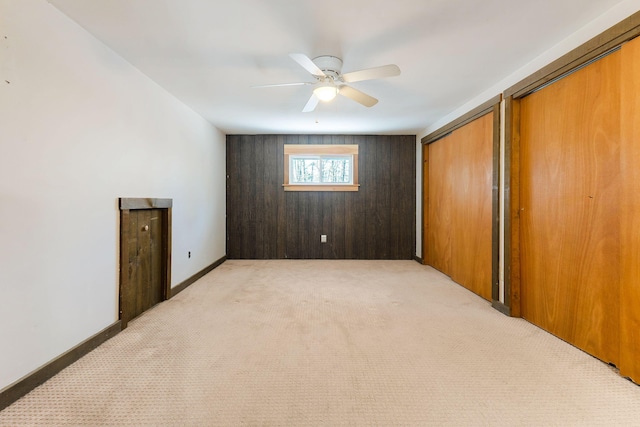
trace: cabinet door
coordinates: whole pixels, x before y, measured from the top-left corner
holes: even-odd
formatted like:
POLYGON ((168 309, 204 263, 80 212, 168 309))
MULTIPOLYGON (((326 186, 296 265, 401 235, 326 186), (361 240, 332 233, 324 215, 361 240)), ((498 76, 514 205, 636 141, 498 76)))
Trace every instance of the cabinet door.
POLYGON ((128 276, 125 289, 121 289, 121 318, 124 324, 136 317, 156 304, 162 301, 163 297, 162 234, 162 211, 158 209, 145 209, 143 210, 130 210, 128 216, 128 276))

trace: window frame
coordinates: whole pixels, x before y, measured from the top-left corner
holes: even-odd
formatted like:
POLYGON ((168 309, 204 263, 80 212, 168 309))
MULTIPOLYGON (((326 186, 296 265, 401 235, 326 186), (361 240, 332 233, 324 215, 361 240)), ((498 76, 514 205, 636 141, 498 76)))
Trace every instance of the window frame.
POLYGON ((329 155, 323 154, 317 154, 313 155, 309 154, 291 154, 289 157, 289 169, 290 185, 352 185, 353 181, 353 155, 347 154, 333 154, 329 155), (318 167, 318 176, 321 181, 305 182, 293 181, 295 166, 293 165, 299 160, 306 161, 304 160, 317 161, 318 167), (324 168, 329 161, 348 161, 348 182, 341 182, 323 181, 324 173, 324 168))
POLYGON ((359 191, 358 174, 358 144, 323 145, 301 144, 284 144, 284 191, 359 191), (325 158, 351 156, 352 183, 294 183, 290 182, 291 156, 309 156, 325 158))

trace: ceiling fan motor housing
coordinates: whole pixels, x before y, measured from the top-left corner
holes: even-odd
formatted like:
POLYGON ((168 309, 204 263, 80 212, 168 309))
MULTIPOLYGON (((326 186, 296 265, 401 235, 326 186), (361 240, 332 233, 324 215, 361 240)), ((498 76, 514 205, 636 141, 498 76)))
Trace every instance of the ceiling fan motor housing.
POLYGON ((327 76, 333 77, 333 79, 337 79, 340 75, 343 63, 341 59, 337 57, 333 56, 319 56, 313 59, 313 61, 327 76))
POLYGON ((324 55, 311 59, 307 55, 300 53, 292 53, 288 55, 315 78, 316 83, 306 83, 282 84, 278 86, 299 85, 305 85, 310 84, 314 86, 313 93, 302 112, 313 112, 319 101, 330 101, 338 94, 353 100, 366 107, 371 107, 378 103, 377 99, 350 86, 346 83, 396 76, 400 74, 399 66, 392 64, 351 72, 343 75, 341 71, 343 63, 340 58, 329 55, 324 55))

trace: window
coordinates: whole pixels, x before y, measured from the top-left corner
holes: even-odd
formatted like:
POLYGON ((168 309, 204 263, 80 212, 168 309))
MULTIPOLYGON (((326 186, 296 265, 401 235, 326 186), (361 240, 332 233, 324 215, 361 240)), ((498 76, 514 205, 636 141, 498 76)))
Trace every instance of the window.
POLYGON ((322 156, 300 155, 290 155, 289 160, 289 175, 291 184, 352 184, 351 164, 353 160, 351 156, 322 156))
POLYGON ((285 191, 358 191, 357 163, 358 151, 358 145, 294 145, 286 144, 284 148, 285 166, 284 187, 285 191))

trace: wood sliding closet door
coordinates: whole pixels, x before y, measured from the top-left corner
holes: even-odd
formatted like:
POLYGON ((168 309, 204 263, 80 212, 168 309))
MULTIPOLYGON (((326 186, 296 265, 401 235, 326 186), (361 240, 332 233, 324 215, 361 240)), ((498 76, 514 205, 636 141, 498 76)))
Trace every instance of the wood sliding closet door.
POLYGON ((453 137, 450 135, 427 146, 429 159, 428 168, 428 222, 426 263, 451 277, 451 240, 452 220, 451 216, 452 206, 452 189, 453 183, 452 174, 454 166, 453 143, 453 137))
POLYGON ((456 130, 451 134, 429 145, 428 161, 428 202, 427 263, 451 277, 456 282, 488 300, 492 298, 491 270, 492 266, 492 193, 493 149, 493 113, 489 113, 456 130))
POLYGON ((621 145, 621 229, 620 236, 621 258, 621 286, 620 307, 621 319, 620 374, 640 383, 640 37, 622 46, 621 145))
POLYGON ((493 113, 489 113, 454 132, 454 184, 452 188, 453 207, 452 212, 452 264, 451 279, 491 302, 492 296, 492 182, 493 160, 493 113))
POLYGON ((606 362, 619 363, 620 239, 619 221, 620 191, 620 52, 615 52, 522 99, 520 114, 520 204, 522 317, 606 362))

